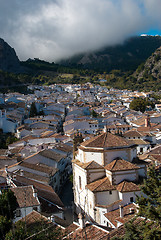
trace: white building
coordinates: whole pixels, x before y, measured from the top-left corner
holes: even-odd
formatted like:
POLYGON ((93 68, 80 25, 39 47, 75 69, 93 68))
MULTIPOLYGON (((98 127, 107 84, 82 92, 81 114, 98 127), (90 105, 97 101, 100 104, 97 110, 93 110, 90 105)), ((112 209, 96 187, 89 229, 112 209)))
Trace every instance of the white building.
POLYGON ((18 206, 16 210, 14 221, 15 222, 16 222, 29 214, 34 210, 40 212, 40 204, 39 200, 37 196, 37 194, 33 186, 23 186, 19 187, 11 188, 11 189, 14 193, 15 196, 17 200, 18 206))
POLYGON ((4 133, 10 132, 15 133, 15 132, 17 125, 17 124, 13 119, 7 118, 6 113, 6 111, 4 111, 0 110, 0 129, 2 129, 4 133))
POLYGON ((74 200, 77 213, 85 211, 87 219, 91 219, 102 225, 106 225, 106 220, 104 223, 104 214, 119 207, 120 202, 125 205, 131 202, 135 202, 136 197, 135 193, 140 194, 140 190, 138 186, 138 182, 139 176, 146 177, 146 165, 142 164, 141 168, 131 162, 137 157, 136 149, 136 145, 129 141, 119 136, 105 132, 82 143, 78 149, 76 157, 73 161, 73 173, 74 195, 74 200))

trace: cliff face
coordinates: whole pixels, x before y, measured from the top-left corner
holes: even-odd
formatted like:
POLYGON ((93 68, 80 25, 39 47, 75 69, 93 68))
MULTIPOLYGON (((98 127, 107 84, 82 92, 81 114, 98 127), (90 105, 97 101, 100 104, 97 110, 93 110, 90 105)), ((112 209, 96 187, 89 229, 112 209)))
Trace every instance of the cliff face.
POLYGON ((0 38, 0 70, 2 70, 8 72, 19 72, 20 70, 21 69, 19 60, 14 49, 7 44, 4 40, 0 38))
POLYGON ((135 73, 136 76, 138 80, 143 78, 145 79, 149 77, 150 76, 152 77, 150 78, 157 79, 161 79, 161 47, 160 47, 146 60, 145 64, 140 67, 140 69, 138 68, 135 73))

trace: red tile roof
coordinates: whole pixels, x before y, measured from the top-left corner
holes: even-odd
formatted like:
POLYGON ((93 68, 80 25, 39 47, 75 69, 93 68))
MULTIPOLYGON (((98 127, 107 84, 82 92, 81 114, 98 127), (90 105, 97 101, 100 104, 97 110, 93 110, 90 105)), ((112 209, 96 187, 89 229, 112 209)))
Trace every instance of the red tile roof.
POLYGON ((143 135, 139 132, 136 130, 130 130, 126 132, 122 135, 125 137, 142 137, 143 135))
POLYGON ((133 192, 140 191, 140 190, 139 186, 132 182, 125 181, 121 182, 121 183, 117 185, 117 189, 118 191, 123 193, 124 192, 133 192))
POLYGON ((81 146, 87 147, 102 148, 125 147, 126 147, 130 146, 134 144, 132 144, 127 140, 122 137, 113 134, 108 132, 105 132, 101 134, 86 141, 81 144, 81 146))
POLYGON ((82 168, 87 170, 88 169, 103 169, 103 167, 94 161, 91 161, 87 163, 83 163, 78 160, 73 160, 72 162, 81 167, 82 168))
POLYGON ((104 230, 105 229, 99 227, 95 225, 85 225, 87 226, 82 229, 80 228, 76 230, 71 234, 69 235, 69 239, 74 240, 81 240, 85 239, 94 240, 98 240, 107 239, 108 233, 108 231, 104 230))
POLYGON ((107 177, 100 179, 91 183, 86 185, 86 189, 87 188, 91 191, 95 192, 99 192, 112 190, 116 190, 116 186, 112 185, 107 177))
POLYGON ((26 178, 23 176, 16 175, 16 180, 13 180, 13 181, 17 186, 28 185, 33 185, 36 190, 37 190, 38 196, 39 197, 41 197, 52 203, 57 205, 61 207, 65 207, 64 206, 62 202, 51 186, 41 183, 38 182, 30 179, 26 178))
POLYGON ((105 166, 105 169, 111 171, 111 172, 120 171, 124 171, 138 169, 140 168, 136 165, 122 159, 117 159, 115 160, 114 160, 110 163, 105 166))
POLYGON ((116 227, 117 227, 117 221, 115 220, 119 220, 122 221, 120 222, 124 221, 125 222, 132 218, 133 218, 137 211, 137 206, 135 204, 131 203, 132 204, 129 204, 123 207, 123 218, 122 216, 121 220, 120 219, 120 210, 119 208, 117 209, 104 214, 105 217, 116 227), (134 209, 134 213, 133 211, 131 214, 130 209, 134 209))
POLYGON ((18 204, 20 208, 33 206, 37 206, 40 205, 40 204, 37 198, 33 196, 33 192, 34 190, 33 186, 23 186, 19 187, 11 188, 11 189, 14 193, 14 194, 16 197, 18 204))

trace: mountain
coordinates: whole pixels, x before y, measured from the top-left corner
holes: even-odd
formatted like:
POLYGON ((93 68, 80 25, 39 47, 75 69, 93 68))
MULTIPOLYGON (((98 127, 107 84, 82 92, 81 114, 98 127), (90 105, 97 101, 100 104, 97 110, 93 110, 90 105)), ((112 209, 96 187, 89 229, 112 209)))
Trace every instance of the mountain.
POLYGON ((14 49, 10 46, 2 39, 0 37, 0 70, 2 70, 8 72, 19 72, 21 69, 20 62, 18 58, 14 49))
POLYGON ((59 63, 65 66, 72 67, 87 68, 97 70, 105 71, 107 72, 112 70, 113 69, 118 69, 124 71, 133 70, 133 71, 153 53, 157 48, 161 46, 161 37, 159 36, 141 36, 139 37, 135 37, 131 38, 124 42, 124 44, 111 47, 107 47, 101 50, 94 52, 82 54, 77 55, 68 59, 60 61, 59 63))
POLYGON ((161 47, 159 47, 146 61, 145 63, 140 65, 137 70, 136 69, 135 76, 136 76, 138 80, 142 78, 147 78, 151 76, 151 78, 156 79, 160 79, 161 81, 161 47))

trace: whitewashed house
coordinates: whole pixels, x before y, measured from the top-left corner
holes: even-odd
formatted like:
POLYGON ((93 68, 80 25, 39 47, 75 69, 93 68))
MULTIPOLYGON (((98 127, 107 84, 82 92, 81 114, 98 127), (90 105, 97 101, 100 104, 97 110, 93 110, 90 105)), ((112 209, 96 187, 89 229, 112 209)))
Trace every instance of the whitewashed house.
POLYGON ((84 211, 86 214, 87 219, 91 219, 102 225, 106 225, 104 222, 103 215, 111 209, 111 204, 114 208, 118 208, 120 201, 124 205, 135 201, 135 193, 140 194, 140 190, 138 186, 138 181, 140 173, 144 178, 146 175, 146 167, 143 161, 144 168, 143 166, 140 172, 140 167, 133 163, 133 160, 137 157, 136 145, 120 136, 114 135, 108 132, 101 133, 102 134, 92 138, 80 144, 77 155, 73 161, 73 173, 74 195, 74 201, 77 213, 84 211))
POLYGON ((29 214, 34 210, 40 212, 40 204, 39 200, 37 196, 37 192, 35 190, 33 186, 20 186, 22 187, 17 187, 11 188, 11 191, 15 193, 14 194, 17 200, 18 206, 16 209, 15 214, 14 222, 16 222, 29 214))
POLYGON ((7 132, 15 133, 17 125, 18 125, 17 122, 12 119, 8 118, 7 119, 6 112, 7 111, 4 111, 0 110, 0 129, 2 129, 4 133, 9 133, 7 132))

